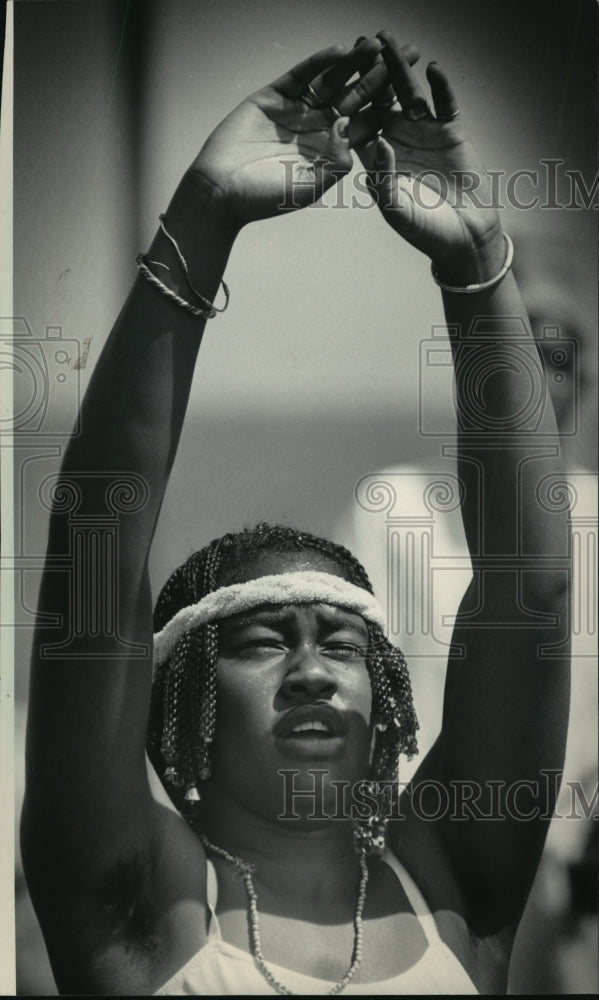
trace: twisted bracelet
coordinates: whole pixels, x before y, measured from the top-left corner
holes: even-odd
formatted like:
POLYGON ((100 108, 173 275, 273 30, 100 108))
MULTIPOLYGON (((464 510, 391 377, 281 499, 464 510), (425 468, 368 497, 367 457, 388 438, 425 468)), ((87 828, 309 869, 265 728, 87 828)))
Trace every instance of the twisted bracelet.
POLYGON ((194 287, 189 274, 189 269, 185 258, 173 236, 168 232, 164 224, 164 214, 159 215, 161 229, 173 246, 184 273, 188 285, 191 291, 201 304, 197 306, 185 299, 161 281, 153 272, 148 265, 152 264, 169 269, 165 264, 157 261, 150 261, 146 254, 141 253, 137 255, 136 260, 137 267, 146 280, 178 305, 195 316, 208 319, 214 318, 216 314, 224 312, 228 308, 230 297, 229 288, 222 278, 221 282, 225 296, 225 305, 221 308, 216 307, 194 287))
POLYGON ((438 286, 443 290, 447 292, 461 294, 471 294, 486 290, 499 283, 507 273, 511 266, 513 261, 514 251, 513 243, 507 233, 503 232, 503 236, 506 244, 506 256, 505 261, 501 269, 496 276, 484 282, 476 284, 471 284, 464 286, 454 286, 448 285, 440 281, 435 271, 434 263, 431 263, 431 271, 433 279, 438 286))
POLYGON ((213 317, 216 313, 223 313, 228 307, 230 295, 228 287, 225 282, 221 280, 226 299, 225 304, 222 308, 218 308, 195 289, 190 277, 187 263, 175 239, 167 230, 164 223, 164 214, 160 214, 159 218, 161 229, 173 246, 183 270, 190 289, 193 293, 205 306, 211 312, 213 317))
POLYGON ((150 283, 178 305, 197 317, 212 318, 216 315, 216 310, 212 308, 201 307, 195 306, 180 296, 166 285, 152 272, 148 266, 148 259, 146 255, 139 253, 136 258, 136 263, 140 272, 150 283))

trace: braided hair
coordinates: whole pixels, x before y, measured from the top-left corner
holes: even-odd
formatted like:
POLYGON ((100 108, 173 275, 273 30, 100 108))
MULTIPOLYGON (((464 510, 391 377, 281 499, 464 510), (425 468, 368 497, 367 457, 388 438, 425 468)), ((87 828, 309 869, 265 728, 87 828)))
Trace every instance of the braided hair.
MULTIPOLYGON (((218 653, 218 624, 210 623, 193 628, 180 637, 170 657, 157 668, 153 683, 147 739, 148 755, 171 799, 182 814, 191 821, 194 815, 193 804, 200 798, 195 784, 210 777, 210 746, 214 737, 216 721, 216 665, 218 653)), ((261 522, 256 527, 225 535, 194 554, 170 576, 159 595, 154 614, 154 630, 159 632, 179 610, 196 602, 228 581, 240 565, 264 553, 315 552, 334 562, 344 579, 372 593, 373 588, 361 563, 343 546, 294 528, 261 522)), ((376 731, 370 779, 376 781, 395 780, 400 752, 410 757, 417 752, 416 733, 418 726, 413 706, 410 681, 403 653, 388 641, 378 626, 369 623, 366 665, 371 681, 373 720, 376 731)))

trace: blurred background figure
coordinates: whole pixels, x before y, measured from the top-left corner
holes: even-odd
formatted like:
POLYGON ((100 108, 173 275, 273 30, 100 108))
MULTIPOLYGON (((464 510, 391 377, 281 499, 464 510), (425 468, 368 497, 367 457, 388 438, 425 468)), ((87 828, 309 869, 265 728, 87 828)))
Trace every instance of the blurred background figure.
POLYGON ((514 269, 541 352, 547 373, 547 380, 562 437, 561 442, 566 466, 569 472, 597 472, 596 436, 594 432, 597 422, 597 286, 594 268, 582 258, 578 242, 538 213, 514 232, 515 255, 514 269))

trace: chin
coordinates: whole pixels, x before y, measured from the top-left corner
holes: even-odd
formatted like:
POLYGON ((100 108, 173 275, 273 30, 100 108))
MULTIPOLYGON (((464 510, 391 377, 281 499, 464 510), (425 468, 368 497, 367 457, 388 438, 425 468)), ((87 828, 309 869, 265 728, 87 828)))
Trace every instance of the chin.
POLYGON ((332 822, 341 822, 350 818, 353 798, 352 790, 357 783, 366 779, 369 773, 369 764, 364 761, 361 767, 344 767, 342 762, 315 758, 311 760, 289 761, 279 768, 280 808, 276 817, 278 822, 285 825, 296 825, 297 829, 315 829, 323 827, 332 822))

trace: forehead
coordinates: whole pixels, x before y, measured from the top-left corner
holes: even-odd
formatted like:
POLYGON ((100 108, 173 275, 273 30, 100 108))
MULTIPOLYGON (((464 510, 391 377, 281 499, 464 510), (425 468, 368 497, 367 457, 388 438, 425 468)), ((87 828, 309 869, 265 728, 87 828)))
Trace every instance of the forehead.
POLYGON ((303 625, 325 630, 348 629, 359 633, 367 640, 368 632, 366 623, 360 615, 345 608, 330 604, 317 603, 306 605, 261 605, 221 620, 219 624, 226 632, 230 632, 254 626, 293 628, 303 625))

